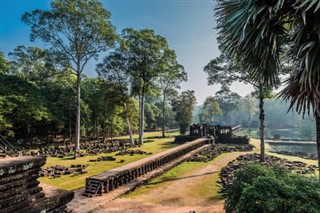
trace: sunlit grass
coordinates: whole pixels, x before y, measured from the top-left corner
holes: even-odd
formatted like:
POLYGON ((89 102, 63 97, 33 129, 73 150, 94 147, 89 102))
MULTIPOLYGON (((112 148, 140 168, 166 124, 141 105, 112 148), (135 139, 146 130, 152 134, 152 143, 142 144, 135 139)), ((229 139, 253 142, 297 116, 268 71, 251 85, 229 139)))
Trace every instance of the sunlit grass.
MULTIPOLYGON (((93 175, 101 173, 110 169, 118 167, 141 159, 151 155, 138 155, 130 156, 126 155, 122 156, 115 156, 116 152, 106 154, 101 154, 93 156, 79 157, 77 159, 69 158, 62 158, 48 157, 46 163, 43 167, 44 168, 51 166, 60 165, 69 167, 73 164, 90 164, 87 168, 88 173, 76 176, 68 175, 62 175, 60 178, 44 177, 39 178, 39 181, 58 188, 67 190, 71 190, 83 187, 85 186, 85 179, 93 175), (116 158, 116 161, 108 161, 92 162, 88 161, 92 159, 96 159, 102 156, 112 156, 116 158), (119 163, 122 159, 126 161, 123 163, 119 163)), ((178 134, 178 132, 173 132, 167 135, 171 137, 163 138, 156 138, 154 142, 145 143, 143 146, 132 149, 138 149, 147 152, 151 152, 154 154, 172 148, 178 145, 171 143, 175 140, 173 136, 178 134)), ((161 136, 161 132, 149 132, 145 134, 145 138, 150 137, 161 136)), ((121 138, 127 138, 126 136, 121 138)))

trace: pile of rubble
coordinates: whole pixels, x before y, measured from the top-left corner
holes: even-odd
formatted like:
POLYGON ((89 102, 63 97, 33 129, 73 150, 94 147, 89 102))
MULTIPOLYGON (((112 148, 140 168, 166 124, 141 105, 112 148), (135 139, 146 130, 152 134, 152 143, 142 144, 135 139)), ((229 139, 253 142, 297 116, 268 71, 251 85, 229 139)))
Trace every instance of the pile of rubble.
POLYGON ((116 154, 116 156, 120 156, 121 154, 121 156, 126 155, 134 156, 135 155, 145 155, 143 154, 147 155, 151 155, 152 153, 153 152, 148 152, 150 153, 140 150, 122 150, 116 154))
MULTIPOLYGON (((96 155, 104 153, 109 153, 117 151, 121 151, 126 150, 126 149, 131 147, 128 141, 125 141, 121 140, 117 141, 113 140, 115 141, 97 142, 84 142, 80 144, 80 149, 83 151, 79 152, 78 151, 77 157, 93 156, 96 155)), ((55 146, 51 146, 41 147, 38 151, 22 152, 22 155, 41 156, 47 156, 60 158, 71 157, 74 155, 74 147, 70 145, 63 145, 59 146, 57 145, 55 146)))
POLYGON ((213 144, 212 146, 204 149, 196 155, 193 155, 195 156, 189 158, 188 161, 207 162, 212 160, 222 153, 236 152, 240 152, 251 151, 254 147, 253 145, 249 144, 243 144, 239 145, 231 144, 213 144))
MULTIPOLYGON (((235 172, 249 163, 259 163, 260 161, 260 155, 256 153, 252 154, 248 154, 239 156, 236 160, 230 161, 226 167, 222 168, 221 172, 220 173, 220 179, 217 183, 222 187, 221 189, 221 193, 226 193, 228 189, 232 183, 234 176, 235 172)), ((316 172, 317 166, 313 165, 308 165, 305 163, 298 161, 291 161, 273 156, 266 155, 265 160, 262 164, 267 166, 270 167, 274 166, 278 164, 279 165, 285 166, 288 170, 293 171, 297 173, 304 174, 312 174, 316 172)))
POLYGON ((66 166, 62 166, 58 165, 45 168, 40 171, 40 176, 43 177, 49 177, 58 178, 62 176, 63 175, 70 175, 75 176, 87 173, 87 172, 86 168, 90 165, 88 164, 84 165, 80 164, 78 165, 71 165, 71 167, 66 166))
POLYGON ((93 162, 108 161, 114 161, 117 159, 111 156, 101 156, 103 157, 99 157, 96 159, 92 159, 88 161, 93 162))

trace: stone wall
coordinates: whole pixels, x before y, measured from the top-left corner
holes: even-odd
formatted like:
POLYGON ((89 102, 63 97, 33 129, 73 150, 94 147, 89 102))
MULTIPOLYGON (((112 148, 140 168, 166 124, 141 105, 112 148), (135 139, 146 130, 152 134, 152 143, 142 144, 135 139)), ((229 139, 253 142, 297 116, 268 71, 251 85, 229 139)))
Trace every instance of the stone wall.
POLYGON ((1 159, 0 162, 0 213, 23 212, 33 213, 40 212, 63 212, 62 209, 65 209, 65 205, 73 199, 73 192, 69 192, 61 190, 57 190, 49 196, 46 196, 43 190, 39 185, 38 179, 41 168, 46 162, 46 157, 33 157, 23 156, 25 157, 20 157, 1 159), (59 208, 59 211, 54 210, 59 208))

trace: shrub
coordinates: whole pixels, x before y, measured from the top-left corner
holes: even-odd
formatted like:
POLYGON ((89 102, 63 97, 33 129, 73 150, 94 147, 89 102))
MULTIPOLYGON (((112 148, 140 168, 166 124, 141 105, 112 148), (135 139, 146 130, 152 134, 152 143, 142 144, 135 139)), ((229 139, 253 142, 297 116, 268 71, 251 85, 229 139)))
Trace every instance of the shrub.
POLYGON ((234 181, 227 194, 227 198, 225 204, 225 209, 227 213, 235 212, 258 213, 280 213, 278 212, 295 213, 302 212, 315 213, 320 211, 320 183, 315 179, 302 176, 290 172, 281 167, 277 166, 271 169, 257 164, 253 164, 247 166, 236 173, 234 181))
POLYGON ((277 134, 277 133, 273 135, 273 139, 275 140, 279 140, 281 138, 280 134, 277 134))

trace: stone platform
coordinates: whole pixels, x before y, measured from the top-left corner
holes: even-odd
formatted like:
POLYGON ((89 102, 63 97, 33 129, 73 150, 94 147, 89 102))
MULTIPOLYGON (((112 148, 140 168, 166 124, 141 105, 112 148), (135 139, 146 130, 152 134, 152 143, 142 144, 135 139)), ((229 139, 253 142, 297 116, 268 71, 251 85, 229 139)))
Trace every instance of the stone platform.
POLYGON ((41 168, 46 162, 46 157, 36 157, 24 156, 22 157, 6 158, 0 160, 0 213, 13 213, 26 212, 30 213, 51 212, 64 212, 67 203, 73 199, 75 193, 62 190, 54 190, 47 194, 44 192, 42 187, 39 187, 39 183, 38 179, 41 168))

